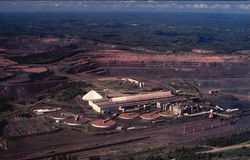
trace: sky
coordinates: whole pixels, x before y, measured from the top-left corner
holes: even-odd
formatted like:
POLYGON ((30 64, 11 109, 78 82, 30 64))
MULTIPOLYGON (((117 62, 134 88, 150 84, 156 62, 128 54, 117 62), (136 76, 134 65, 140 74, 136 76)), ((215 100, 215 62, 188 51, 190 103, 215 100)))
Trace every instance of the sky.
POLYGON ((250 14, 250 1, 151 1, 153 0, 145 1, 54 1, 0 1, 0 12, 146 12, 144 11, 153 12, 188 12, 221 13, 244 13, 250 14))

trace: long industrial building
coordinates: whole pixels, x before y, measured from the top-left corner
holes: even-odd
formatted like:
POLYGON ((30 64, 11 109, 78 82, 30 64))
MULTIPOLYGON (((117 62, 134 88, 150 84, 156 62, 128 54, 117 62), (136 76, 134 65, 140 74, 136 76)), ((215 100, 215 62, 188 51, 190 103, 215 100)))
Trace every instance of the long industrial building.
POLYGON ((130 96, 118 97, 107 99, 100 99, 88 100, 90 106, 96 111, 100 113, 109 112, 116 112, 120 110, 118 109, 124 109, 137 106, 150 104, 159 102, 164 101, 170 101, 168 102, 178 101, 179 99, 180 98, 175 96, 170 92, 172 91, 157 91, 159 92, 154 92, 142 94, 132 95, 130 96))

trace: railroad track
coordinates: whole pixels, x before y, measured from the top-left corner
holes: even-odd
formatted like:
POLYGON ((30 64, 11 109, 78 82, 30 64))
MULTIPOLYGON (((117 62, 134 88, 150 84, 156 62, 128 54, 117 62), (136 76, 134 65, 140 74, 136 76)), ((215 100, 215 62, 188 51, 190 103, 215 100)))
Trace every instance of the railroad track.
MULTIPOLYGON (((21 159, 44 159, 55 155, 68 154, 79 156, 80 155, 85 155, 95 151, 97 149, 109 147, 115 145, 121 145, 130 142, 125 142, 128 140, 137 139, 139 134, 139 138, 148 137, 144 140, 150 139, 155 140, 159 137, 171 135, 176 135, 174 136, 167 137, 166 142, 176 142, 176 140, 183 142, 189 142, 195 140, 193 134, 187 134, 187 136, 183 135, 182 131, 184 125, 196 124, 196 122, 187 122, 187 123, 168 126, 169 127, 153 127, 143 131, 144 132, 133 130, 135 131, 116 133, 118 134, 107 135, 93 136, 89 135, 81 136, 82 138, 79 137, 79 139, 61 144, 53 145, 53 149, 47 149, 51 148, 51 144, 48 146, 39 147, 39 148, 30 149, 28 153, 24 150, 17 153, 20 155, 26 155, 25 157, 21 157, 21 159), (108 139, 112 140, 112 143, 107 140, 108 139), (179 139, 181 134, 183 138, 179 139), (63 149, 64 151, 59 152, 63 149)), ((198 134, 197 138, 204 138, 204 135, 198 134)), ((218 134, 216 130, 215 134, 218 134)), ((246 126, 250 127, 249 125, 246 126)))
POLYGON ((55 156, 65 154, 70 154, 80 152, 92 150, 97 149, 108 147, 112 146, 119 145, 132 142, 143 140, 150 138, 149 136, 142 136, 144 137, 132 138, 120 141, 108 143, 106 143, 99 145, 91 145, 93 146, 78 149, 66 151, 65 152, 61 152, 53 154, 51 154, 43 156, 37 156, 25 158, 21 158, 23 159, 28 160, 35 160, 49 158, 53 156, 55 156))

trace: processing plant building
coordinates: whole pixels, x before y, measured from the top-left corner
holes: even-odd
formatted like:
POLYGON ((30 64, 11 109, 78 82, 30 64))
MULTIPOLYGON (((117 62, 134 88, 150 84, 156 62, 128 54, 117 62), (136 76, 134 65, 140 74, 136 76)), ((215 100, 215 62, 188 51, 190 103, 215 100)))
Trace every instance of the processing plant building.
MULTIPOLYGON (((153 92, 142 94, 131 95, 127 96, 110 98, 100 98, 92 100, 88 100, 89 104, 95 111, 100 113, 111 112, 117 112, 122 110, 125 109, 133 107, 146 105, 151 104, 155 104, 156 106, 156 103, 169 101, 170 102, 177 101, 180 99, 179 98, 175 96, 170 92, 172 91, 156 91, 158 92, 153 92)), ((93 94, 93 89, 92 92, 93 94)))

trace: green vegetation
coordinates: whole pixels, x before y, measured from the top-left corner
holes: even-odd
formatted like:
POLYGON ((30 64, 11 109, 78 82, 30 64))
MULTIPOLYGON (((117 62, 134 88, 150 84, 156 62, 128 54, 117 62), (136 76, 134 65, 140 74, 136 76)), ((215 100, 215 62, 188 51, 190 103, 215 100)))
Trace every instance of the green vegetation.
POLYGON ((26 113, 21 113, 16 116, 20 117, 31 118, 33 116, 29 113, 25 112, 26 113))
POLYGON ((157 155, 149 155, 151 156, 147 156, 145 160, 164 160, 161 156, 157 155))
POLYGON ((67 80, 69 78, 66 76, 55 76, 57 75, 50 77, 49 80, 67 80))
POLYGON ((176 81, 174 82, 169 83, 169 85, 177 90, 192 91, 198 91, 197 88, 190 84, 191 83, 185 82, 176 81))
POLYGON ((179 160, 201 160, 210 159, 212 156, 212 154, 195 154, 198 152, 203 151, 208 149, 201 146, 191 147, 186 147, 182 146, 184 147, 179 147, 169 150, 160 150, 156 152, 151 153, 153 152, 146 153, 142 155, 131 157, 132 156, 128 156, 124 159, 129 160, 168 160, 172 159, 179 160))
POLYGON ((207 149, 208 148, 205 148, 201 146, 196 146, 198 147, 184 147, 176 148, 175 150, 171 151, 171 150, 167 153, 165 153, 161 156, 165 159, 169 159, 184 160, 188 159, 189 160, 203 159, 207 158, 205 157, 210 155, 203 155, 201 158, 200 155, 195 155, 196 152, 203 151, 207 149))
POLYGON ((197 96, 199 95, 199 91, 194 84, 192 84, 189 82, 183 80, 177 79, 173 80, 167 80, 166 82, 167 86, 168 86, 174 90, 176 90, 176 92, 172 92, 176 95, 185 96, 197 96))
POLYGON ((1 136, 4 128, 8 123, 9 122, 5 119, 1 119, 3 120, 0 120, 0 134, 1 136))
MULTIPOLYGON (((175 152, 179 155, 173 158, 170 155, 169 159, 182 160, 237 160, 249 160, 250 156, 250 149, 246 147, 242 147, 241 149, 232 150, 224 152, 212 153, 205 153, 199 154, 192 152, 188 153, 187 150, 181 153, 182 152, 175 152)), ((168 160, 168 158, 163 159, 166 160, 168 160)))
POLYGON ((10 79, 16 75, 12 75, 10 76, 2 77, 0 78, 0 82, 2 82, 10 79))
POLYGON ((35 54, 24 56, 16 56, 10 57, 10 59, 19 63, 20 64, 46 64, 55 62, 63 59, 63 58, 72 56, 82 52, 86 52, 88 50, 84 51, 71 51, 75 49, 75 47, 71 46, 66 48, 65 47, 58 50, 52 52, 48 52, 40 54, 35 54))
POLYGON ((231 160, 229 159, 234 160, 232 159, 236 160, 234 159, 245 160, 249 160, 250 158, 250 148, 246 147, 243 146, 243 147, 239 149, 231 150, 220 153, 214 154, 217 155, 221 155, 219 156, 226 160, 231 160))
POLYGON ((159 87, 157 88, 152 88, 151 90, 152 92, 157 91, 163 90, 163 88, 159 87))
POLYGON ((77 160, 77 157, 76 156, 66 155, 56 155, 58 156, 54 156, 49 160, 77 160))
POLYGON ((110 80, 103 80, 101 81, 97 80, 93 80, 95 81, 90 81, 91 84, 93 84, 94 89, 99 90, 108 89, 106 88, 116 90, 126 89, 129 90, 134 90, 138 88, 137 86, 132 84, 129 82, 122 81, 110 80))
POLYGON ((87 93, 87 89, 92 86, 92 85, 85 82, 70 82, 72 83, 68 83, 61 85, 63 86, 57 87, 51 90, 46 94, 42 97, 50 97, 55 99, 59 101, 68 101, 72 99, 76 96, 78 95, 82 95, 87 93))
MULTIPOLYGON (((198 154, 197 152, 197 148, 193 148, 183 147, 167 153, 165 153, 158 155, 157 154, 152 156, 152 155, 147 156, 145 159, 154 160, 169 160, 173 159, 178 160, 227 160, 244 159, 246 160, 250 158, 250 149, 246 147, 242 147, 241 149, 233 150, 225 152, 213 153, 206 153, 198 154)), ((141 159, 134 158, 134 160, 143 160, 143 158, 141 159)))
MULTIPOLYGON (((2 36, 25 35, 46 36, 63 37, 66 35, 76 36, 96 42, 118 45, 121 49, 142 48, 145 50, 152 50, 170 53, 174 53, 182 51, 190 51, 193 49, 215 50, 224 53, 229 53, 238 50, 250 50, 249 26, 246 22, 249 18, 249 14, 217 14, 209 13, 205 14, 187 13, 137 13, 89 13, 76 13, 71 14, 63 13, 36 13, 30 14, 24 13, 0 14, 0 33, 2 36)), ((57 55, 50 57, 50 52, 45 56, 41 54, 32 56, 27 56, 28 61, 25 62, 26 58, 22 59, 16 58, 18 62, 27 63, 47 63, 69 55, 63 52, 58 51, 57 55)))
POLYGON ((102 159, 98 156, 93 156, 89 157, 89 160, 100 160, 102 159))
POLYGON ((8 103, 8 102, 13 100, 13 98, 0 98, 0 112, 11 111, 13 111, 14 106, 8 103))
POLYGON ((215 98, 218 99, 231 101, 237 101, 240 99, 238 98, 233 95, 225 94, 221 94, 217 97, 215 98))
POLYGON ((231 134, 228 135, 215 138, 211 138, 206 141, 206 145, 212 146, 216 146, 221 147, 232 145, 242 143, 250 140, 250 131, 241 131, 243 132, 239 132, 231 134))
MULTIPOLYGON (((174 160, 224 160, 246 159, 246 160, 250 158, 250 148, 244 147, 240 149, 227 151, 225 152, 211 153, 197 153, 203 151, 210 149, 209 148, 200 146, 188 147, 182 146, 184 147, 171 147, 171 150, 165 150, 165 149, 152 152, 149 151, 142 154, 137 155, 129 154, 125 156, 119 157, 113 158, 115 157, 108 157, 112 160, 120 159, 123 160, 174 160)), ((93 156, 88 159, 90 160, 100 160, 104 159, 106 160, 106 158, 102 158, 101 156, 93 156)))

